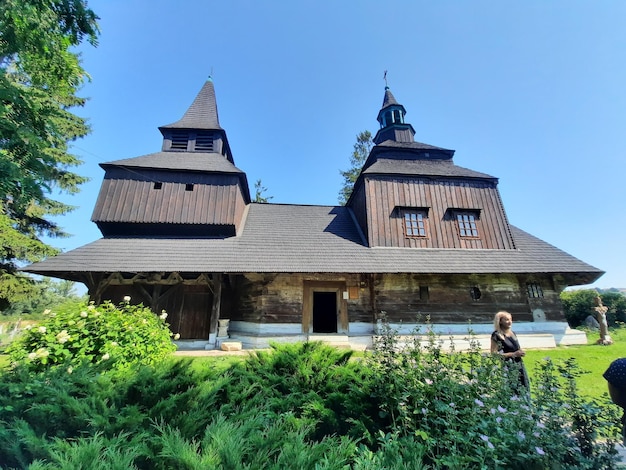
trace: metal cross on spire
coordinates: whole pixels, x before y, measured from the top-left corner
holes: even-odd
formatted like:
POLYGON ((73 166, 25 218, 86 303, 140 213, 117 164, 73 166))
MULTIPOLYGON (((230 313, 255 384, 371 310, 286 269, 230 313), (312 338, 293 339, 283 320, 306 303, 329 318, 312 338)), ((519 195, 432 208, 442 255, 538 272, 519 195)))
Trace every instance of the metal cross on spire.
POLYGON ((388 87, 387 78, 387 70, 384 71, 384 76, 383 78, 385 82, 385 86, 388 87))

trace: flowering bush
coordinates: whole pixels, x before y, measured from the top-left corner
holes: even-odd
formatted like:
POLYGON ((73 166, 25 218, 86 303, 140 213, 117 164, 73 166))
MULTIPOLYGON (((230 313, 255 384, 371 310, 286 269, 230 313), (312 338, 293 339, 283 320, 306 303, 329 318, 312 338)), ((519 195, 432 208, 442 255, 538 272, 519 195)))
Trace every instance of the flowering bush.
POLYGON ((131 363, 154 364, 176 349, 171 340, 172 334, 165 320, 168 314, 164 311, 158 317, 149 309, 141 305, 131 305, 127 296, 119 307, 109 302, 99 305, 79 303, 71 303, 58 307, 58 311, 45 310, 44 319, 38 326, 27 328, 22 334, 7 350, 13 363, 22 365, 33 371, 41 371, 49 367, 60 366, 67 367, 69 374, 78 364, 99 364, 107 368, 121 368, 131 363))
POLYGON ((411 438, 425 448, 425 463, 441 468, 495 468, 523 469, 566 468, 614 468, 616 435, 612 409, 594 401, 585 400, 578 394, 574 378, 579 372, 573 360, 560 367, 549 360, 542 364, 536 376, 532 394, 518 388, 518 370, 507 368, 500 358, 490 354, 483 354, 477 341, 469 331, 471 349, 465 353, 444 352, 442 339, 431 333, 426 342, 400 343, 398 334, 388 327, 379 340, 368 365, 379 382, 374 386, 373 397, 380 403, 382 415, 389 421, 389 431, 402 437, 411 438))

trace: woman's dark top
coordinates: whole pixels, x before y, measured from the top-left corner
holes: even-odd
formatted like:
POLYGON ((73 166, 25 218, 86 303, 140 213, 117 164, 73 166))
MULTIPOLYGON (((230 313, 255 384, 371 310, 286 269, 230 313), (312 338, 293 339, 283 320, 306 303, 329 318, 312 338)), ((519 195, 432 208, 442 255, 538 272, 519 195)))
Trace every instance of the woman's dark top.
MULTIPOLYGON (((492 341, 494 341, 498 346, 498 351, 504 353, 510 353, 518 351, 520 347, 518 340, 514 333, 510 336, 503 335, 496 331, 494 331, 491 336, 492 341)), ((512 360, 516 362, 521 362, 521 357, 514 357, 512 358, 507 358, 508 360, 512 360)))
MULTIPOLYGON (((498 351, 502 353, 510 353, 518 351, 520 347, 517 337, 513 332, 511 336, 503 335, 496 331, 494 331, 491 336, 491 340, 495 342, 498 346, 498 351)), ((529 387, 529 380, 521 357, 513 357, 504 359, 507 361, 511 361, 519 364, 520 366, 519 383, 523 386, 527 388, 529 387)))

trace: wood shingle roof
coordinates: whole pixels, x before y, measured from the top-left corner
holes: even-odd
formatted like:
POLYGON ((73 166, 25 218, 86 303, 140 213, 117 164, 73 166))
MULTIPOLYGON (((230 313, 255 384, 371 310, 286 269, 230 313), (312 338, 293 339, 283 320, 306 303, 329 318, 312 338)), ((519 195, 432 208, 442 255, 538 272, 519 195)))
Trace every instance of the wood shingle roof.
POLYGON ((511 227, 517 250, 392 248, 367 247, 350 209, 345 207, 266 204, 251 203, 244 228, 239 236, 227 238, 177 238, 104 238, 76 249, 28 266, 25 271, 45 275, 66 274, 62 277, 80 280, 80 273, 93 272, 156 272, 291 273, 414 273, 437 274, 544 273, 556 273, 575 276, 574 284, 592 283, 601 275, 602 271, 515 227, 511 227))

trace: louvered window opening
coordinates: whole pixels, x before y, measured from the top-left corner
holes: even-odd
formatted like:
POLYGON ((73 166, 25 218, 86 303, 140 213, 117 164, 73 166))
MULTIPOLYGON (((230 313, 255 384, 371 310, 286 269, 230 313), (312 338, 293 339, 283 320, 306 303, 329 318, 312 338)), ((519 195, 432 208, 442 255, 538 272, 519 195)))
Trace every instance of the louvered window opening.
POLYGON ((189 137, 187 133, 173 133, 171 136, 171 144, 170 148, 174 150, 187 150, 188 141, 188 137, 189 137))
POLYGON ((213 134, 209 133, 199 133, 196 135, 195 148, 196 151, 213 152, 214 148, 213 141, 213 134))

